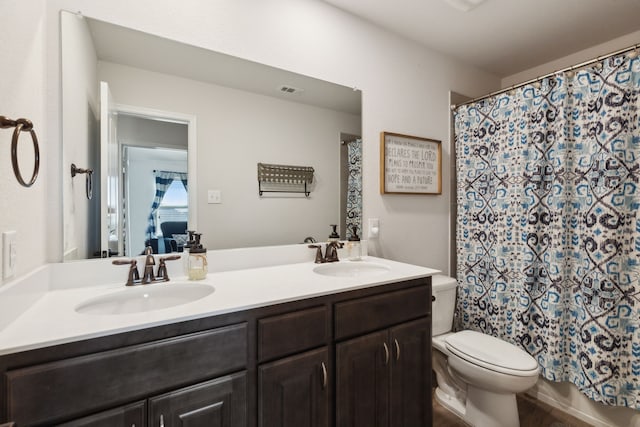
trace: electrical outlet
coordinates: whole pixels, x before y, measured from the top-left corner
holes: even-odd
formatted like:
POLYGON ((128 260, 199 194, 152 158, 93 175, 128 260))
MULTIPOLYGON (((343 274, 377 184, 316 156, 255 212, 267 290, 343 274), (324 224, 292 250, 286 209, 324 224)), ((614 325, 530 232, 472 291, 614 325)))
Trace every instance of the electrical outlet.
POLYGON ((11 277, 15 275, 17 256, 17 250, 16 231, 8 231, 3 233, 3 249, 2 253, 3 261, 3 278, 6 279, 11 277))
POLYGON ((221 191, 219 190, 208 190, 208 203, 211 204, 221 204, 221 191))

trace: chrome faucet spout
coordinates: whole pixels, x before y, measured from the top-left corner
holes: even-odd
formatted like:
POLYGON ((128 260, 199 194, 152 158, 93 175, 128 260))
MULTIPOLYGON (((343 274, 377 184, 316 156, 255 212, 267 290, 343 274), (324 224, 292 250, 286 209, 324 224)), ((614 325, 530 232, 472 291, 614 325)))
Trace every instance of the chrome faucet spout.
POLYGON ((339 261, 337 249, 343 247, 343 243, 342 243, 338 241, 332 241, 326 245, 325 256, 325 262, 337 262, 339 261))
POLYGON ((145 250, 145 260, 144 271, 142 281, 143 284, 149 284, 155 281, 155 277, 153 269, 155 264, 155 260, 153 254, 151 246, 147 246, 145 250))

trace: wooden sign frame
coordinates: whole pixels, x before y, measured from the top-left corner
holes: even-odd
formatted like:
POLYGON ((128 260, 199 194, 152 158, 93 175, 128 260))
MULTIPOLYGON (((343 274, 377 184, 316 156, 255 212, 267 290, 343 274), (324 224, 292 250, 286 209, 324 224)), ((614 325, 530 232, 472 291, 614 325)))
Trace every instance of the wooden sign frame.
POLYGON ((441 141, 432 139, 381 131, 380 136, 380 194, 414 194, 437 195, 442 194, 442 152, 441 141))

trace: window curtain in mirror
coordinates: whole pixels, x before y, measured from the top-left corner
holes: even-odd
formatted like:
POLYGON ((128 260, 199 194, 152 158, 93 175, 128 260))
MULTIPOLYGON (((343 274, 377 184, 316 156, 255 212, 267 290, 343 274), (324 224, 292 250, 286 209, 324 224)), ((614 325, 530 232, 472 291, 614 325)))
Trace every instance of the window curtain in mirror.
POLYGON ((148 217, 148 226, 146 232, 148 239, 156 238, 157 234, 156 213, 169 187, 174 180, 180 180, 187 191, 187 179, 188 175, 187 173, 167 171, 154 171, 155 179, 155 186, 156 188, 154 200, 153 200, 150 213, 148 217))
POLYGON ((476 330, 499 337, 526 349, 539 363, 544 377, 553 381, 570 381, 592 400, 607 404, 640 409, 640 116, 640 60, 617 56, 597 65, 543 80, 539 89, 531 85, 473 104, 459 107, 455 114, 455 131, 457 171, 457 277, 459 285, 456 312, 456 328, 476 330))
POLYGON ((352 237, 353 225, 358 226, 358 235, 362 238, 362 139, 359 138, 354 141, 349 142, 347 146, 348 164, 347 202, 346 225, 346 239, 352 237))

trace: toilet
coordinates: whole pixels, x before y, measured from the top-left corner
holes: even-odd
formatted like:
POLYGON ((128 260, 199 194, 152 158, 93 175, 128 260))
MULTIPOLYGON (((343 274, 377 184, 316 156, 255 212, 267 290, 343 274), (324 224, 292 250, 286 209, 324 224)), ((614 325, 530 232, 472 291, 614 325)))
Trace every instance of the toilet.
POLYGON ((432 311, 432 365, 435 372, 438 386, 435 391, 436 400, 442 405, 462 418, 466 423, 476 427, 520 427, 515 393, 523 392, 536 384, 540 370, 535 359, 523 350, 508 342, 476 331, 451 332, 452 328, 457 284, 456 279, 440 275, 432 276, 432 293, 434 297, 432 311))

